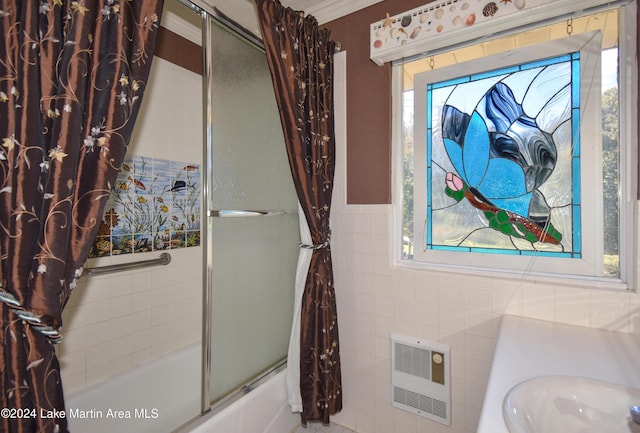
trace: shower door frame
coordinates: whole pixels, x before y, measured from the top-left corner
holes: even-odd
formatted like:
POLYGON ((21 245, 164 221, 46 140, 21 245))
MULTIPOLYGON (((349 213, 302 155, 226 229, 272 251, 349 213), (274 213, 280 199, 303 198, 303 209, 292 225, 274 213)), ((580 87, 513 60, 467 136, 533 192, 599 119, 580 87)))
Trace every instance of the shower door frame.
POLYGON ((257 36, 228 18, 214 7, 199 0, 176 0, 196 13, 202 18, 203 85, 203 123, 204 129, 203 172, 206 178, 202 188, 203 201, 206 205, 205 215, 206 223, 202 227, 205 244, 203 259, 204 276, 203 281, 202 340, 202 357, 201 416, 192 421, 187 425, 200 424, 249 392, 285 368, 287 363, 286 355, 277 363, 233 392, 213 404, 211 400, 212 332, 213 288, 213 218, 219 216, 213 208, 211 180, 213 176, 213 168, 210 162, 213 154, 213 92, 213 53, 211 41, 214 25, 221 25, 234 34, 257 49, 264 53, 265 49, 262 40, 257 36))

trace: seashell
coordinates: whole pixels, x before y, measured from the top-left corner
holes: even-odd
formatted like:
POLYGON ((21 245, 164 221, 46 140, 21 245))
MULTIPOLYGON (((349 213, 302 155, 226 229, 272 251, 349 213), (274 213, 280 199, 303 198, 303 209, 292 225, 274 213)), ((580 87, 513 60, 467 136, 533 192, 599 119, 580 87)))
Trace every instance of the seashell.
POLYGON ((385 32, 385 28, 383 27, 379 29, 376 32, 376 36, 379 37, 383 36, 384 32, 385 32))
POLYGON ((406 39, 405 39, 401 41, 401 46, 406 45, 407 41, 406 39))
POLYGON ((442 25, 438 25, 436 29, 437 32, 439 33, 443 31, 444 27, 442 25))
POLYGON ((485 17, 493 17, 498 10, 498 6, 495 2, 491 2, 487 4, 486 4, 482 12, 485 17))
POLYGON ((421 26, 417 26, 412 32, 410 36, 411 39, 415 39, 421 31, 421 26))
POLYGON ((399 30, 400 29, 393 27, 395 28, 392 28, 390 33, 392 38, 397 38, 399 30))
POLYGON ((383 43, 382 40, 378 39, 374 41, 374 45, 373 43, 374 48, 378 48, 382 47, 383 43))
POLYGON ((450 8, 450 11, 453 12, 456 10, 455 4, 454 6, 453 4, 450 8))
POLYGON ((423 13, 425 14, 422 14, 420 18, 420 22, 422 23, 426 22, 429 18, 429 17, 428 13, 423 13))
POLYGON ((444 9, 440 8, 438 8, 435 13, 435 15, 436 19, 440 19, 444 16, 445 12, 444 9))
POLYGON ((464 22, 466 26, 472 26, 475 22, 476 18, 475 13, 471 13, 466 17, 464 22))
POLYGON ((461 7, 461 11, 462 9, 463 11, 468 9, 470 7, 468 3, 465 2, 461 7))
POLYGON ((458 15, 452 20, 452 24, 456 27, 457 27, 461 26, 463 22, 462 18, 458 15))
POLYGON ((515 7, 519 9, 523 9, 526 5, 526 0, 515 0, 514 3, 515 7))
POLYGON ((406 15, 402 17, 401 22, 402 27, 406 27, 410 25, 412 21, 412 17, 410 15, 406 15))

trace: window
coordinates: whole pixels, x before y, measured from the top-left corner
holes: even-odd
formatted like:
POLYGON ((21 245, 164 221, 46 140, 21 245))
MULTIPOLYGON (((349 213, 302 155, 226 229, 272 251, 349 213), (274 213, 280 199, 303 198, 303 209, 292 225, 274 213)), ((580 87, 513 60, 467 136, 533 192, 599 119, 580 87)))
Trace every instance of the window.
POLYGON ((636 171, 635 128, 629 119, 635 119, 635 68, 627 64, 635 55, 635 45, 628 47, 624 35, 632 34, 635 42, 635 4, 619 9, 613 9, 552 24, 481 43, 394 65, 396 113, 401 111, 398 136, 394 149, 398 176, 397 192, 402 204, 398 209, 399 254, 401 262, 480 272, 497 272, 537 278, 577 278, 586 283, 626 288, 632 280, 635 257, 634 214, 636 171))

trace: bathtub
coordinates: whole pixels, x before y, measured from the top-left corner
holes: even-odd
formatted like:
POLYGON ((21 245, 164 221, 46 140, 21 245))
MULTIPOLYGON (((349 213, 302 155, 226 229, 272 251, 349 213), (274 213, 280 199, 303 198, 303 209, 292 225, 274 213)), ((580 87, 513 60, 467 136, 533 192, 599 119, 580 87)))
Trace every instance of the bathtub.
POLYGON ((299 417, 290 412, 286 399, 286 379, 284 370, 271 377, 255 389, 214 415, 209 414, 200 418, 200 386, 201 346, 192 346, 148 363, 100 384, 66 395, 66 413, 71 433, 113 433, 117 432, 140 433, 168 433, 174 431, 200 433, 290 433, 299 423, 299 417), (184 427, 186 423, 195 419, 192 423, 184 427))
POLYGON ((233 403, 212 416, 207 415, 179 433, 290 433, 300 425, 300 416, 291 412, 290 408, 287 402, 286 379, 286 370, 283 370, 263 382, 257 387, 233 403))

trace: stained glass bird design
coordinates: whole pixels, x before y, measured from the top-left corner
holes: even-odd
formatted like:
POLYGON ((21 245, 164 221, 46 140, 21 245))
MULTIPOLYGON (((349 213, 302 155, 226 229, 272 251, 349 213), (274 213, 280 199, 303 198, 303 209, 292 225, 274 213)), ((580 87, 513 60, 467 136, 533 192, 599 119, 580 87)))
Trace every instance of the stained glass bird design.
POLYGON ((475 208, 483 212, 489 227, 506 235, 527 240, 532 243, 539 242, 560 245, 563 236, 550 222, 550 208, 539 188, 549 177, 553 171, 557 160, 557 151, 552 135, 538 128, 534 119, 525 114, 521 105, 516 101, 512 91, 506 84, 499 82, 487 91, 471 115, 465 113, 450 105, 443 106, 442 129, 444 145, 455 172, 447 172, 445 179, 445 193, 458 202, 465 199, 475 208))

